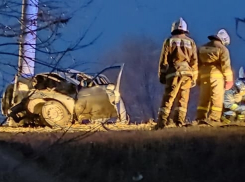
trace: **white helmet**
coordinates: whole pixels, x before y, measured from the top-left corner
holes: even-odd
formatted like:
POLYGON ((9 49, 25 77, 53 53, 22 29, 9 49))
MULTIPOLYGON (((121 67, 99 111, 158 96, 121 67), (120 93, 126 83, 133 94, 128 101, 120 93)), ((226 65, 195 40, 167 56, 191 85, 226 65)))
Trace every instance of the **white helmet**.
POLYGON ((230 37, 225 29, 221 29, 221 31, 220 29, 217 35, 217 37, 219 37, 223 44, 224 45, 229 45, 230 43, 230 37))
POLYGON ((235 85, 239 92, 245 92, 245 85, 243 81, 239 79, 238 78, 235 82, 235 85))
POLYGON ((222 29, 218 31, 217 35, 212 35, 207 37, 211 40, 212 39, 217 39, 221 41, 223 45, 227 46, 228 45, 230 44, 230 37, 225 29, 222 29))
POLYGON ((242 67, 240 67, 239 72, 239 79, 245 79, 245 77, 244 68, 242 67))
POLYGON ((183 19, 181 16, 180 19, 177 21, 173 22, 171 29, 171 34, 173 31, 180 30, 186 33, 190 33, 189 32, 187 28, 187 24, 183 19))

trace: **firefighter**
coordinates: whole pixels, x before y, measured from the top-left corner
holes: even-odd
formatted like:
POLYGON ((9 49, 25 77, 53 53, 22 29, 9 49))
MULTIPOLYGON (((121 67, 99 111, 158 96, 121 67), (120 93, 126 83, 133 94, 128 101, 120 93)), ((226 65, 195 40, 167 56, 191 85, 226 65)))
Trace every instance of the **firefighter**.
POLYGON ((181 18, 172 24, 171 36, 164 41, 160 57, 158 75, 161 83, 165 85, 165 91, 162 100, 161 105, 159 109, 157 122, 156 129, 160 129, 164 128, 167 124, 169 119, 170 113, 174 100, 177 101, 177 106, 174 110, 174 116, 173 120, 176 126, 180 126, 184 125, 185 120, 186 116, 188 103, 189 99, 190 88, 195 86, 196 84, 198 69, 197 51, 195 42, 190 38, 187 35, 189 32, 187 28, 187 23, 181 18))
POLYGON ((199 63, 198 61, 199 71, 199 83, 200 89, 198 105, 197 109, 196 118, 198 124, 207 124, 209 125, 220 124, 220 119, 222 114, 224 95, 224 91, 230 89, 233 85, 233 75, 230 62, 230 58, 229 51, 226 47, 230 44, 230 38, 228 34, 224 28, 218 31, 217 35, 212 35, 208 36, 209 42, 205 44, 198 49, 198 57, 199 63))
POLYGON ((229 90, 225 91, 224 100, 224 110, 223 114, 221 118, 222 122, 228 124, 232 123, 236 121, 240 122, 244 122, 245 120, 245 83, 244 85, 245 80, 243 79, 237 79, 235 82, 234 86, 229 90))

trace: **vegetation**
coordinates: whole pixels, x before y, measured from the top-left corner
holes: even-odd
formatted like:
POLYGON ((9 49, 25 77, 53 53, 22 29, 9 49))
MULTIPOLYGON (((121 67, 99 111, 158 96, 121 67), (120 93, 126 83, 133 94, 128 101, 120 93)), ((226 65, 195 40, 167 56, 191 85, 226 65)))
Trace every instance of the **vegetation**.
POLYGON ((66 182, 87 181, 123 182, 134 181, 169 181, 173 182, 177 181, 200 182, 208 181, 212 182, 239 181, 243 181, 244 176, 245 162, 244 154, 245 146, 244 140, 245 138, 244 128, 189 128, 185 129, 181 128, 174 128, 161 131, 114 132, 78 133, 71 133, 67 134, 60 140, 61 133, 22 133, 16 134, 0 133, 1 162, 0 181, 12 182, 13 181, 62 181, 66 182))

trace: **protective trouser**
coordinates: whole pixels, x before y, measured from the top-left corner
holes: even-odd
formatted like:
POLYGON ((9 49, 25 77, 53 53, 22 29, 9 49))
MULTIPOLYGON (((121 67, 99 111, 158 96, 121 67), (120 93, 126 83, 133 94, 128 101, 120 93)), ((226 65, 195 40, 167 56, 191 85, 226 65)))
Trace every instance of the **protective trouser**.
POLYGON ((182 77, 175 76, 166 80, 166 82, 165 91, 162 99, 161 106, 159 109, 158 116, 158 125, 161 129, 162 128, 166 125, 169 118, 172 106, 175 100, 176 98, 177 100, 177 107, 175 108, 174 117, 174 122, 177 124, 183 124, 185 121, 185 119, 187 111, 190 90, 192 82, 191 78, 186 76, 182 77))
POLYGON ((196 120, 204 120, 209 119, 212 121, 217 121, 219 122, 221 118, 223 108, 224 92, 224 82, 223 78, 217 78, 203 77, 205 78, 200 78, 200 86, 199 101, 197 109, 197 113, 196 120))
POLYGON ((237 121, 244 122, 245 120, 245 115, 243 114, 238 114, 236 118, 237 121))
POLYGON ((236 113, 235 111, 225 111, 227 112, 223 112, 223 114, 221 118, 222 122, 229 123, 236 122, 236 121, 240 122, 244 122, 245 120, 245 115, 243 114, 236 113))
POLYGON ((221 118, 221 120, 223 123, 227 123, 228 124, 235 121, 236 117, 236 113, 233 111, 227 111, 223 112, 223 114, 221 118))

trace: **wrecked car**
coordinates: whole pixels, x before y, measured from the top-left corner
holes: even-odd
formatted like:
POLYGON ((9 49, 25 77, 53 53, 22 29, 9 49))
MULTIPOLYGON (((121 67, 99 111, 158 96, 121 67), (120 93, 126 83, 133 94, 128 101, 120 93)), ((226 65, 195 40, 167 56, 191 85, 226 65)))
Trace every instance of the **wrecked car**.
POLYGON ((9 84, 2 98, 2 114, 16 123, 31 123, 37 125, 55 127, 64 127, 70 124, 78 122, 81 123, 84 121, 93 122, 103 122, 114 118, 116 122, 127 122, 127 115, 124 103, 119 92, 120 82, 124 64, 107 67, 97 74, 93 76, 76 70, 69 69, 64 72, 57 71, 50 73, 40 73, 29 79, 27 79, 20 77, 18 80, 18 88, 15 100, 13 105, 12 100, 14 88, 14 84, 9 84), (118 72, 116 83, 112 83, 103 73, 110 69, 114 69, 119 67, 119 74, 118 72))

